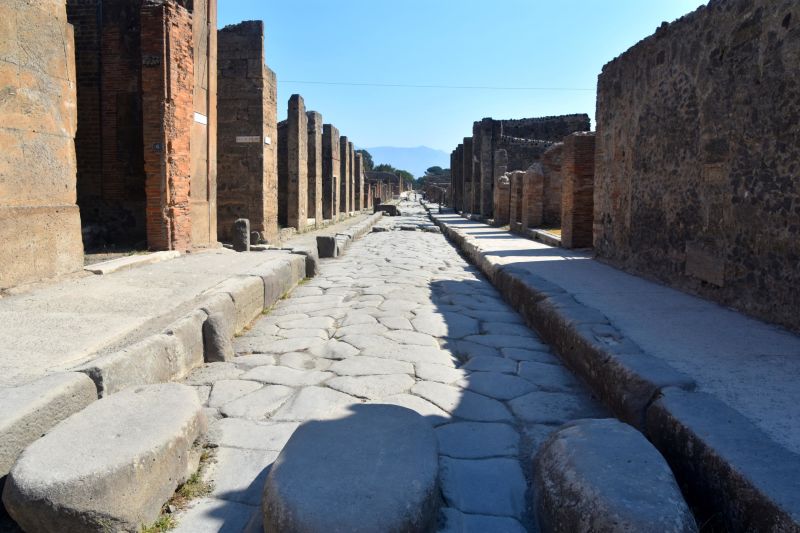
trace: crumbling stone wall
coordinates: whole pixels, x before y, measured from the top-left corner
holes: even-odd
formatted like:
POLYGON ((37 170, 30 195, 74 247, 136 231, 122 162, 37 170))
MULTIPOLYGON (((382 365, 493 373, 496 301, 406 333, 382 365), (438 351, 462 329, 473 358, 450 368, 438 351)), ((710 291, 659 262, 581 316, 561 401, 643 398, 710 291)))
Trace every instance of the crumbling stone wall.
POLYGON ((68 22, 64 2, 50 0, 37 2, 13 1, 0 4, 0 152, 0 251, 0 289, 68 273, 81 268, 83 252, 79 211, 76 202, 76 160, 74 140, 76 125, 76 102, 73 28, 68 22))
POLYGON ((340 199, 339 208, 339 212, 345 215, 351 211, 350 199, 351 169, 350 144, 346 136, 340 137, 340 184, 339 195, 340 199))
POLYGON ((500 121, 500 136, 528 139, 534 139, 544 141, 559 142, 566 136, 574 132, 591 131, 591 122, 589 116, 585 114, 574 114, 570 115, 504 120, 500 121))
POLYGON ((561 216, 562 236, 562 245, 567 248, 583 248, 592 246, 594 203, 595 151, 595 133, 574 133, 564 139, 562 167, 562 212, 561 216))
POLYGON ((339 211, 339 192, 340 188, 339 179, 341 169, 340 160, 340 138, 338 129, 330 124, 324 124, 323 131, 323 154, 322 158, 323 164, 323 218, 326 220, 337 220, 339 211))
POLYGON ((800 331, 800 180, 797 176, 800 157, 800 88, 797 66, 800 55, 800 4, 787 0, 712 0, 708 6, 664 27, 604 67, 598 86, 598 136, 595 247, 599 256, 615 265, 735 307, 753 315, 800 331))
POLYGON ((276 153, 277 131, 277 90, 275 75, 264 63, 264 27, 262 21, 249 21, 223 28, 218 35, 218 141, 220 149, 218 160, 218 186, 217 197, 219 238, 229 242, 234 221, 239 218, 249 218, 252 232, 257 232, 265 242, 273 243, 277 241, 277 160, 276 153))
POLYGON ((323 119, 321 114, 310 110, 307 114, 308 122, 308 217, 315 219, 315 226, 319 227, 323 222, 322 205, 322 147, 323 119))
POLYGON ((296 93, 289 100, 287 119, 279 124, 279 222, 282 226, 302 231, 307 228, 308 186, 308 119, 303 98, 296 93))

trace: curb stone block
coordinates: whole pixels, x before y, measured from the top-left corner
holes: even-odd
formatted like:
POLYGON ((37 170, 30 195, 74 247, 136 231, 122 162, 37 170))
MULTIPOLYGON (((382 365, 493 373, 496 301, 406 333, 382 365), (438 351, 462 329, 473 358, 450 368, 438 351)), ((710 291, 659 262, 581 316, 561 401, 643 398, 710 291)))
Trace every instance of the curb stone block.
POLYGON ((711 513, 720 511, 729 531, 755 531, 800 532, 800 457, 776 443, 742 415, 714 397, 701 392, 689 392, 675 388, 666 388, 648 410, 646 432, 648 437, 662 452, 682 482, 690 499, 698 504, 702 510, 711 513))
POLYGON ((304 256, 306 260, 306 267, 305 278, 312 278, 319 274, 319 267, 320 269, 318 249, 311 247, 296 247, 291 250, 291 253, 304 256))
POLYGON ((210 296, 205 299, 201 308, 208 316, 215 315, 219 315, 225 318, 225 323, 228 327, 226 334, 231 338, 235 335, 236 317, 236 309, 232 299, 229 294, 219 293, 210 296))
POLYGON ((235 356, 232 341, 232 337, 229 333, 231 326, 230 322, 224 314, 219 313, 215 313, 208 316, 202 327, 204 358, 204 362, 221 362, 233 360, 235 356))
POLYGON ((226 279, 211 291, 214 293, 228 293, 233 300, 236 310, 237 315, 236 322, 236 331, 241 331, 265 309, 265 294, 264 283, 260 276, 253 275, 249 275, 226 279))
POLYGON ((65 372, 50 375, 27 384, 16 387, 0 388, 0 489, 2 489, 2 482, 23 449, 35 441, 57 424, 97 400, 97 391, 91 379, 84 374, 75 372, 65 372))
POLYGON ((286 260, 278 265, 272 265, 269 271, 261 274, 264 286, 264 309, 269 308, 305 278, 307 270, 307 259, 300 255, 286 254, 286 260))
POLYGON ((46 435, 29 446, 20 456, 8 477, 3 493, 3 500, 10 515, 25 531, 69 533, 78 532, 138 531, 141 526, 155 521, 163 505, 186 478, 189 466, 196 456, 191 449, 196 440, 206 430, 206 420, 196 393, 191 387, 177 384, 162 384, 127 390, 97 401, 60 423, 46 435))
POLYGON ((626 533, 651 532, 696 533, 698 529, 693 517, 665 460, 651 444, 636 430, 614 419, 581 420, 567 424, 550 436, 534 459, 534 480, 533 499, 541 531, 563 533, 590 531, 601 533, 626 533))

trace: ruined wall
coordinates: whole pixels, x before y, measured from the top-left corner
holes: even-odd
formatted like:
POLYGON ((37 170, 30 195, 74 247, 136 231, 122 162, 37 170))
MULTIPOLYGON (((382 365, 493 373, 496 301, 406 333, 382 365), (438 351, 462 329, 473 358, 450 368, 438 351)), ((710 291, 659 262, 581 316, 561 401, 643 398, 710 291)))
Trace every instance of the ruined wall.
POLYGON ((563 148, 563 143, 558 143, 553 145, 542 155, 541 160, 543 179, 543 203, 542 224, 548 227, 559 228, 561 223, 562 193, 562 177, 561 172, 563 148))
POLYGON ((595 150, 595 133, 574 133, 564 139, 562 166, 562 212, 561 216, 562 244, 565 248, 577 248, 592 247, 592 241, 594 206, 595 150))
POLYGON ((279 123, 279 223, 285 227, 294 228, 299 231, 304 231, 307 226, 308 188, 308 119, 303 98, 296 94, 289 99, 287 120, 279 123))
POLYGON ((257 232, 264 241, 272 243, 277 240, 277 161, 274 142, 277 110, 275 74, 264 65, 264 27, 262 21, 249 21, 224 28, 218 35, 218 141, 219 145, 217 202, 218 210, 218 233, 221 240, 230 241, 233 222, 240 217, 250 219, 251 232, 257 232))
POLYGON ((566 136, 574 132, 590 131, 591 125, 589 116, 585 114, 568 115, 507 120, 501 120, 500 135, 511 137, 557 142, 562 140, 566 136))
POLYGON ((501 136, 495 143, 497 150, 503 149, 507 155, 507 167, 509 171, 519 170, 524 171, 535 162, 540 160, 543 155, 553 144, 553 142, 505 136, 501 136))
POLYGON ((345 135, 340 138, 340 174, 339 205, 339 212, 343 214, 349 213, 351 209, 350 202, 350 186, 351 162, 349 148, 349 141, 345 135))
POLYGON ((193 30, 191 13, 177 3, 168 1, 160 4, 145 3, 141 9, 142 99, 145 183, 147 244, 151 250, 186 250, 192 246, 192 217, 190 199, 193 162, 190 149, 194 119, 194 81, 193 30))
POLYGON ((323 217, 322 210, 322 198, 323 194, 322 175, 323 170, 322 159, 322 149, 323 119, 321 114, 310 110, 307 114, 308 124, 308 206, 307 211, 309 219, 313 218, 317 227, 321 225, 323 217))
POLYGON ((800 158, 800 85, 797 66, 800 55, 800 4, 789 0, 715 0, 705 7, 658 31, 603 68, 598 87, 598 136, 595 246, 600 257, 623 268, 655 278, 771 321, 800 330, 800 180, 797 175, 800 158))
POLYGON ((330 124, 324 124, 323 131, 323 216, 324 220, 333 220, 337 219, 339 211, 339 192, 340 188, 339 184, 340 168, 340 138, 338 129, 330 124))
POLYGON ((63 1, 52 0, 33 2, 16 0, 3 2, 0 6, 0 153, 0 243, 0 289, 68 273, 81 268, 83 256, 79 210, 76 204, 76 161, 74 141, 76 125, 76 82, 73 31, 68 22, 63 1))

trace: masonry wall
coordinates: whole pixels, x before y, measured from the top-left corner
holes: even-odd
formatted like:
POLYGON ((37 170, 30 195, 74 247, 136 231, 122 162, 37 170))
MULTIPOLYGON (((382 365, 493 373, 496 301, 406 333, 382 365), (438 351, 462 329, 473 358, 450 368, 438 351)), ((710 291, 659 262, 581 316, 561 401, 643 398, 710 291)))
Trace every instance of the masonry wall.
POLYGON ((319 227, 323 221, 322 205, 323 189, 322 141, 323 129, 323 119, 321 114, 310 110, 307 114, 308 124, 308 209, 307 213, 310 220, 312 217, 315 221, 315 226, 319 227))
POLYGON ((598 134, 595 247, 599 256, 610 263, 737 308, 758 317, 800 330, 800 180, 800 86, 797 67, 800 54, 800 4, 787 0, 715 0, 705 7, 658 31, 604 67, 598 83, 598 134))
POLYGON ((323 218, 326 220, 333 220, 337 219, 339 211, 339 192, 340 188, 339 184, 340 168, 340 138, 338 129, 330 124, 324 124, 323 131, 323 153, 322 157, 323 165, 323 218))
POLYGON ((473 140, 470 136, 463 139, 463 164, 462 169, 465 191, 465 203, 464 210, 468 213, 477 213, 480 211, 475 209, 476 205, 476 185, 474 181, 474 163, 473 140))
POLYGON ((506 174, 508 167, 508 158, 507 153, 504 149, 499 149, 494 153, 493 162, 494 166, 493 171, 494 180, 493 193, 493 202, 494 224, 498 226, 503 226, 509 224, 510 220, 510 215, 511 187, 508 176, 506 174))
POLYGON ((363 189, 364 183, 364 175, 363 154, 359 153, 356 153, 354 162, 355 186, 355 197, 354 210, 359 211, 363 210, 365 206, 363 189))
POLYGON ((351 209, 350 202, 350 185, 351 163, 348 138, 345 136, 340 137, 340 167, 339 212, 343 214, 349 213, 351 209))
POLYGON ((76 161, 74 141, 76 126, 76 97, 73 28, 68 24, 64 1, 46 0, 35 2, 16 0, 0 4, 0 95, 0 198, 0 285, 1 289, 78 270, 82 266, 83 252, 79 211, 76 202, 76 161))
POLYGON ((595 161, 595 133, 574 133, 564 139, 562 170, 563 179, 562 188, 562 212, 561 216, 562 240, 562 245, 567 248, 577 248, 592 247, 593 233, 595 161))
POLYGON ((501 126, 500 135, 511 137, 557 142, 573 132, 591 131, 591 124, 589 116, 585 114, 574 114, 570 115, 504 120, 500 120, 501 126))
POLYGON ((239 218, 249 218, 252 232, 257 232, 263 241, 273 243, 277 241, 277 160, 275 156, 276 100, 275 74, 264 65, 264 27, 262 21, 249 21, 224 28, 218 35, 218 142, 219 146, 217 203, 218 209, 218 236, 229 243, 234 221, 239 218))

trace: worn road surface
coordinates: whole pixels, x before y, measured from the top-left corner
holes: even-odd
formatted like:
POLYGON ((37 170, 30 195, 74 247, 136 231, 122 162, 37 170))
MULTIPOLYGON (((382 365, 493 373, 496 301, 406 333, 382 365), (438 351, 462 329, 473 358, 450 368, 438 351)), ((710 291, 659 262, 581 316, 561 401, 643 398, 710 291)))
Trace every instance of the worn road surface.
POLYGON ((207 403, 215 455, 204 476, 214 484, 213 492, 179 515, 179 531, 258 531, 261 497, 267 470, 297 426, 305 420, 330 418, 338 408, 361 401, 405 406, 425 416, 434 426, 439 442, 442 497, 441 531, 517 532, 535 529, 528 493, 532 454, 554 428, 572 419, 608 416, 600 406, 473 266, 467 263, 441 234, 430 232, 432 225, 418 204, 403 203, 404 217, 385 217, 379 226, 389 231, 371 233, 353 244, 342 258, 324 261, 320 275, 295 290, 235 340, 236 362, 211 364, 194 372, 187 380, 207 403))

